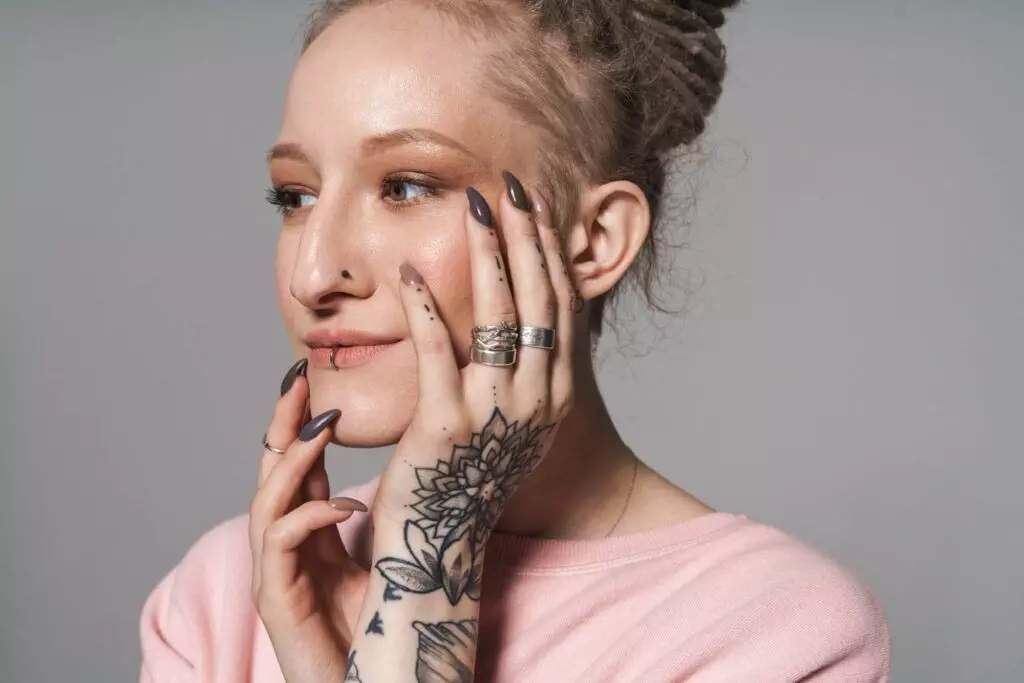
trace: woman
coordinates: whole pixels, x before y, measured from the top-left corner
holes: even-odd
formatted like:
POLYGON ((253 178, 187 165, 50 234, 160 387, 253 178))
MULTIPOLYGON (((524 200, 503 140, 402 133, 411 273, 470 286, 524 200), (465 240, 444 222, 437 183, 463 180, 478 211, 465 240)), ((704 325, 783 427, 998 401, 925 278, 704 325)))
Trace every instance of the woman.
POLYGON ((653 278, 657 223, 669 153, 696 140, 720 92, 725 52, 715 32, 732 0, 327 1, 326 2, 314 16, 289 89, 280 137, 268 156, 272 185, 268 198, 284 214, 277 255, 278 300, 298 361, 286 374, 267 433, 250 513, 205 535, 147 600, 142 620, 143 681, 644 681, 882 681, 888 678, 888 632, 871 594, 833 562, 777 530, 710 508, 645 466, 619 438, 598 391, 590 355, 605 305, 630 277, 644 286, 653 278), (360 447, 398 444, 380 478, 330 499, 322 452, 329 442, 360 447))

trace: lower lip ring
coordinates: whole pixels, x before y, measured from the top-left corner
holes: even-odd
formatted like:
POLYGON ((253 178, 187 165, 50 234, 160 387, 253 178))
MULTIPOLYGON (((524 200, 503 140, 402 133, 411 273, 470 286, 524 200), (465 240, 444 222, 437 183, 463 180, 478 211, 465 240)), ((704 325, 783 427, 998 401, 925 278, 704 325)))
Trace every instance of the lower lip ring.
POLYGON ((395 346, 399 342, 392 342, 383 344, 347 346, 321 347, 311 348, 310 361, 316 366, 333 370, 354 366, 364 362, 395 346))

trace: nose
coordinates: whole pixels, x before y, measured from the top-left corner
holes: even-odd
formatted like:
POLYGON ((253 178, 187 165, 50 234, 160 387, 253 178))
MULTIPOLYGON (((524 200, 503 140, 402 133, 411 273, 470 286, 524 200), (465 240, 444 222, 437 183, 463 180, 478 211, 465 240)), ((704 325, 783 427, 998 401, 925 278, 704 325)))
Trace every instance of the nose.
POLYGON ((290 286, 292 296, 310 310, 322 311, 336 306, 343 300, 353 298, 361 299, 370 297, 376 288, 371 269, 367 266, 365 249, 356 220, 337 204, 332 208, 321 196, 303 227, 290 286))

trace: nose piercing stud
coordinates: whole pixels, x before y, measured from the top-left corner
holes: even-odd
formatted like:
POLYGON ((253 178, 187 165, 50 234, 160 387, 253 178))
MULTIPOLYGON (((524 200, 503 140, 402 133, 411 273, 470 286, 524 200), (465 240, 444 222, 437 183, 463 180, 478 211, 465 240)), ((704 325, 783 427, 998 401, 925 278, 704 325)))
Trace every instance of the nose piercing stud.
POLYGON ((352 277, 351 273, 346 269, 347 270, 342 270, 341 274, 344 279, 351 279, 352 277))

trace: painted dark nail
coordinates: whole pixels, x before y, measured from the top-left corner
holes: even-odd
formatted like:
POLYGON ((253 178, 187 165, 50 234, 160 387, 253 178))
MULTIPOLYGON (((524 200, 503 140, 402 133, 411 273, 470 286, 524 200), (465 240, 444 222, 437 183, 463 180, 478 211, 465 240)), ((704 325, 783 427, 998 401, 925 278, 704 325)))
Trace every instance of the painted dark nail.
POLYGON ((478 223, 487 228, 492 228, 492 216, 488 204, 482 195, 474 187, 469 187, 467 190, 471 213, 478 223))
POLYGON ((421 274, 411 265, 407 263, 402 263, 399 269, 400 277, 405 284, 412 286, 424 284, 424 280, 421 274))
POLYGON ((298 361, 289 369, 284 377, 280 386, 280 395, 283 396, 289 391, 294 384, 298 376, 305 376, 308 365, 308 358, 303 358, 298 361))
POLYGON ((313 418, 301 428, 299 439, 304 442, 310 441, 314 438, 340 416, 341 410, 333 409, 324 412, 313 418))
POLYGON ((535 218, 538 223, 546 227, 551 227, 551 217, 550 206, 544 196, 535 190, 531 190, 530 194, 532 207, 535 218))
POLYGON ((368 510, 367 506, 360 501, 353 498, 345 497, 336 497, 330 499, 328 502, 330 506, 336 510, 345 512, 352 511, 367 512, 368 510))
POLYGON ((524 188, 518 179, 510 171, 501 171, 502 175, 506 184, 507 191, 509 198, 514 206, 520 210, 528 213, 532 210, 529 198, 524 188))

